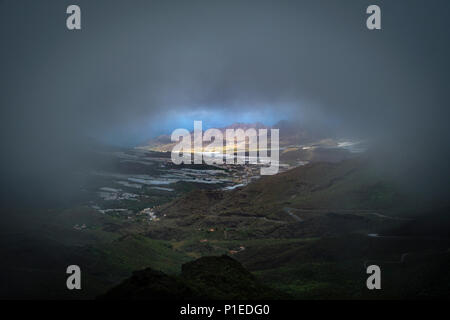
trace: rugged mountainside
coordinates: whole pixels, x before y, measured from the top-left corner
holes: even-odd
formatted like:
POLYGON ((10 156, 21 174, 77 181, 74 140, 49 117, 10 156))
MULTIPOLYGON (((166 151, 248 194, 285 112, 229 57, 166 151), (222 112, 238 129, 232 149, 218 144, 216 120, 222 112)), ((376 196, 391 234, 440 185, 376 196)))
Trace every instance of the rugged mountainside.
POLYGON ((308 164, 273 176, 265 176, 244 188, 226 193, 223 203, 230 203, 232 198, 234 205, 238 203, 242 207, 259 211, 278 208, 284 205, 300 209, 327 209, 338 210, 342 209, 375 210, 391 209, 395 204, 399 196, 394 187, 386 178, 377 176, 377 172, 373 172, 367 160, 362 156, 337 163, 321 162, 308 164))
POLYGON ((192 233, 192 229, 203 229, 214 228, 229 239, 246 237, 279 238, 286 238, 340 234, 351 231, 368 232, 381 229, 386 225, 393 226, 397 222, 392 219, 385 219, 383 215, 394 210, 402 198, 392 185, 374 175, 364 159, 353 159, 337 163, 315 163, 302 166, 274 176, 266 176, 246 186, 229 191, 213 190, 196 190, 159 208, 159 214, 164 216, 163 222, 150 228, 150 236, 165 239, 172 237, 180 239, 192 233))

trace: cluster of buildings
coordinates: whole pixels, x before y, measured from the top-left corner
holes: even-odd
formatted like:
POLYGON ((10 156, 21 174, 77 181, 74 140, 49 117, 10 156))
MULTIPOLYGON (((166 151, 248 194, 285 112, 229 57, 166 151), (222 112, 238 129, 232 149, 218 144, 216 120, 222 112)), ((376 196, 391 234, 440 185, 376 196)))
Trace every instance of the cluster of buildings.
POLYGON ((85 229, 87 228, 86 224, 82 224, 82 225, 77 224, 75 225, 74 225, 73 229, 80 231, 85 229))
POLYGON ((159 221, 159 219, 156 215, 154 208, 146 208, 142 210, 138 213, 139 216, 143 216, 147 218, 148 218, 149 221, 159 221))

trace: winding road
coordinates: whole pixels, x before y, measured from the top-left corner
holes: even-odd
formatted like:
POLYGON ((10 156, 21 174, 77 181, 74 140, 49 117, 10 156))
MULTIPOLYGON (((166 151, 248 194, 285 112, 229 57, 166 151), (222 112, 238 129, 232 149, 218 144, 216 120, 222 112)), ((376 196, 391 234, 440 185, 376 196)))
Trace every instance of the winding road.
POLYGON ((304 220, 299 217, 292 212, 293 210, 297 210, 292 208, 286 207, 285 207, 282 209, 297 221, 299 222, 303 222, 304 220))

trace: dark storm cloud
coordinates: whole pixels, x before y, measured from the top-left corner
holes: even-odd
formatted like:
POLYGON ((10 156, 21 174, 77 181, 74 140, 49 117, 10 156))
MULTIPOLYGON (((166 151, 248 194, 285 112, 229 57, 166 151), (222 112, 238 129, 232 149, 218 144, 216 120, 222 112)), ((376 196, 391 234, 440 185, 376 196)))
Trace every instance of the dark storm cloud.
POLYGON ((38 187, 60 177, 57 173, 84 166, 86 159, 83 155, 86 136, 98 136, 117 127, 139 125, 175 112, 203 108, 214 110, 268 107, 286 109, 301 121, 325 126, 332 124, 341 132, 371 139, 386 166, 411 170, 418 179, 415 184, 426 181, 440 187, 439 180, 447 176, 449 135, 447 123, 449 52, 447 20, 450 14, 448 1, 376 1, 382 10, 382 31, 368 31, 365 26, 367 1, 69 1, 7 1, 0 1, 1 71, 1 129, 2 163, 3 189, 32 180, 38 187), (68 31, 65 26, 65 8, 74 2, 82 8, 82 31, 68 31))

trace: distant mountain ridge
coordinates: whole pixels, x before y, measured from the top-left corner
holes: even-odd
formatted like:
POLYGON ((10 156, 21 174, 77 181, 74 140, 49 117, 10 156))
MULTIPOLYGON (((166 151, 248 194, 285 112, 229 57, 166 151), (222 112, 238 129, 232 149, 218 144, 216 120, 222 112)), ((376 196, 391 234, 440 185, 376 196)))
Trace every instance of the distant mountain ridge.
MULTIPOLYGON (((223 134, 225 140, 226 138, 225 133, 227 129, 239 129, 246 130, 253 128, 257 130, 262 129, 279 129, 280 162, 294 166, 312 162, 338 162, 353 157, 353 153, 359 153, 365 151, 365 145, 359 141, 344 139, 340 139, 331 134, 327 135, 320 131, 309 126, 303 126, 292 121, 282 120, 272 126, 267 126, 259 122, 253 123, 235 123, 219 129, 223 134)), ((142 146, 138 147, 140 149, 157 152, 171 152, 178 142, 172 142, 170 135, 165 134, 150 140, 142 146)), ((238 143, 238 148, 244 148, 247 152, 250 146, 242 141, 238 143)), ((221 153, 227 153, 229 148, 226 141, 225 142, 221 153)), ((211 142, 203 142, 203 148, 208 146, 211 142)), ((191 132, 191 141, 193 146, 193 132, 191 132)), ((195 149, 191 149, 192 154, 195 149)))
MULTIPOLYGON (((253 128, 257 130, 262 129, 279 129, 280 147, 309 143, 325 139, 327 137, 311 129, 304 128, 295 123, 286 120, 282 120, 272 126, 267 126, 260 122, 252 123, 247 123, 237 122, 221 128, 216 128, 219 130, 225 135, 226 129, 232 129, 236 130, 238 129, 247 130, 253 128)), ((172 142, 170 134, 164 134, 149 140, 144 145, 139 147, 140 148, 153 151, 164 152, 171 151, 176 144, 176 142, 172 142)), ((191 136, 193 136, 193 131, 191 131, 191 136)), ((202 130, 206 131, 207 129, 202 130)))

